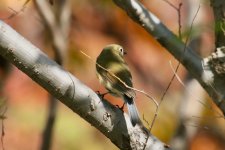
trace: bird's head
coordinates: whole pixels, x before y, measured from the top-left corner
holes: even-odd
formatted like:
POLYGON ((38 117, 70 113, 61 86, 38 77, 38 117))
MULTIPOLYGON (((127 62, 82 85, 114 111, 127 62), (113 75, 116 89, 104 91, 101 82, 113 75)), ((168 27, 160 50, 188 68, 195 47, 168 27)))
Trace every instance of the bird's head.
POLYGON ((126 53, 123 48, 123 47, 117 44, 109 44, 111 45, 107 45, 103 50, 103 52, 107 53, 111 53, 115 55, 119 55, 119 56, 123 57, 126 53))

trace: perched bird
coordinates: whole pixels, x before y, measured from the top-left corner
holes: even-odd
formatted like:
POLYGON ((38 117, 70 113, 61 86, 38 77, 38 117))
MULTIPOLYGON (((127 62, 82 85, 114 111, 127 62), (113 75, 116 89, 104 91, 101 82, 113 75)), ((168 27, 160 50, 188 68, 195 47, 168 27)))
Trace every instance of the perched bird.
POLYGON ((108 45, 105 47, 97 58, 96 62, 96 66, 97 76, 101 84, 103 84, 110 94, 121 97, 127 105, 128 110, 132 125, 134 126, 139 123, 141 122, 139 116, 134 100, 135 98, 135 92, 131 89, 126 86, 133 87, 132 81, 132 77, 127 64, 123 58, 125 52, 122 47, 122 46, 115 44, 110 44, 112 45, 108 45))

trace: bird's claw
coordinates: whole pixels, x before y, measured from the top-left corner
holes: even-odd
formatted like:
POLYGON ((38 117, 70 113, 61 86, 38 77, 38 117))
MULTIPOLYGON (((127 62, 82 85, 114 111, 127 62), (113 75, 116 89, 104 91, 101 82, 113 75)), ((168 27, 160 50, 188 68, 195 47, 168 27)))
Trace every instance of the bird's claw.
POLYGON ((96 91, 96 94, 102 98, 100 99, 103 99, 105 95, 109 93, 110 92, 100 93, 100 91, 96 91))
POLYGON ((123 112, 125 111, 123 110, 124 108, 125 103, 123 103, 123 105, 121 107, 118 105, 115 106, 117 107, 123 112))

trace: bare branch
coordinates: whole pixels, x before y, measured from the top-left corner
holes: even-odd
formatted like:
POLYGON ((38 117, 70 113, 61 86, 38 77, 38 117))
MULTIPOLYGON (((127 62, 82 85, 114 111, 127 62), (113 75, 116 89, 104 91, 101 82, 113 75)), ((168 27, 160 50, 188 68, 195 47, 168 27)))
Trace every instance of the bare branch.
MULTIPOLYGON (((181 57, 179 60, 179 61, 176 67, 175 72, 172 77, 167 87, 160 100, 160 103, 158 104, 161 104, 167 92, 172 84, 173 80, 174 80, 180 66, 183 58, 181 57)), ((190 31, 187 37, 185 42, 185 46, 183 51, 184 51, 185 54, 186 50, 188 43, 191 33, 194 21, 199 11, 200 7, 201 6, 199 6, 197 11, 192 21, 190 31)))
POLYGON ((1 144, 2 150, 5 150, 4 143, 5 129, 4 124, 4 120, 6 117, 5 116, 6 110, 7 112, 6 101, 4 100, 3 99, 0 105, 0 109, 1 113, 0 115, 1 125, 1 144))
POLYGON ((182 38, 181 35, 182 35, 181 32, 181 26, 182 28, 181 23, 181 11, 182 3, 179 3, 179 6, 177 7, 170 2, 171 1, 165 0, 164 0, 165 2, 177 11, 178 19, 178 33, 180 40, 182 38))
MULTIPOLYGON (((217 114, 217 116, 213 116, 213 117, 218 118, 224 118, 224 116, 219 112, 213 109, 212 106, 209 106, 203 102, 198 98, 197 99, 195 94, 194 96, 191 92, 192 91, 187 91, 189 95, 190 94, 191 95, 193 99, 195 99, 200 103, 206 108, 207 108, 216 114, 217 114)), ((186 88, 185 84, 183 82, 175 71, 175 70, 172 65, 171 60, 169 63, 172 70, 176 77, 176 78, 183 87, 186 88)))
POLYGON ((225 46, 225 39, 224 41, 225 37, 225 2, 220 0, 209 0, 211 1, 211 5, 213 9, 215 21, 215 34, 216 40, 215 42, 216 48, 220 47, 225 46))
POLYGON ((30 1, 31 0, 26 0, 23 5, 21 9, 18 11, 14 10, 13 8, 9 7, 9 11, 10 10, 14 13, 10 14, 8 17, 1 19, 3 20, 7 20, 11 19, 16 16, 20 14, 21 12, 25 12, 23 11, 25 10, 27 5, 30 1))
MULTIPOLYGON (((68 0, 58 0, 54 3, 55 9, 56 7, 55 11, 50 7, 49 3, 53 5, 53 1, 47 2, 48 1, 39 0, 35 0, 36 8, 37 6, 38 11, 42 17, 43 20, 46 28, 46 31, 50 31, 51 39, 51 43, 53 46, 54 56, 54 60, 60 65, 64 65, 65 63, 66 58, 67 54, 67 39, 69 31, 70 23, 70 1, 68 0)), ((53 128, 56 116, 57 108, 58 101, 53 97, 50 94, 49 99, 49 112, 48 117, 45 128, 43 134, 41 149, 42 150, 49 150, 51 146, 53 128)))
POLYGON ((62 62, 61 57, 61 55, 63 59, 67 54, 65 50, 67 49, 67 40, 70 22, 70 1, 68 0, 58 0, 57 3, 53 3, 58 6, 58 12, 56 13, 54 13, 53 9, 52 9, 50 4, 45 0, 36 0, 34 1, 37 8, 37 9, 42 17, 46 26, 50 32, 50 34, 52 38, 52 42, 56 56, 56 60, 59 60, 59 62, 62 62))
POLYGON ((160 21, 156 16, 145 8, 139 1, 135 0, 114 0, 115 3, 121 8, 136 22, 140 25, 150 34, 155 37, 156 40, 164 47, 178 60, 183 64, 186 68, 198 81, 201 85, 208 93, 212 98, 217 105, 223 112, 225 115, 225 87, 221 85, 221 81, 225 81, 224 76, 218 76, 214 73, 212 71, 208 66, 209 65, 207 60, 202 61, 201 57, 196 54, 190 47, 186 47, 186 45, 164 25, 160 21), (186 49, 185 53, 184 53, 183 49, 186 49))
POLYGON ((124 113, 122 113, 120 109, 106 101, 99 98, 98 95, 76 78, 66 71, 55 62, 49 59, 46 55, 6 24, 4 22, 0 22, 0 54, 5 58, 12 63, 36 82, 57 98, 68 107, 79 115, 93 126, 95 127, 113 142, 117 147, 121 149, 154 150, 169 150, 170 148, 155 137, 151 134, 147 132, 147 129, 142 126, 137 125, 133 127, 128 116, 124 113))

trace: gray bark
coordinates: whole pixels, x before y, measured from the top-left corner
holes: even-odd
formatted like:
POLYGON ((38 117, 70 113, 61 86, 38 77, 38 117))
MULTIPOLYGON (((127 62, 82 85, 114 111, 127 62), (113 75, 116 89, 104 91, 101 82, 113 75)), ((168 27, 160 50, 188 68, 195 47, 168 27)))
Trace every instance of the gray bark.
POLYGON ((44 53, 25 39, 9 26, 0 20, 0 54, 9 61, 26 74, 32 79, 54 96, 73 111, 79 115, 93 126, 95 127, 113 142, 117 147, 121 149, 154 150, 169 150, 170 148, 155 137, 150 133, 142 126, 137 125, 133 127, 128 116, 119 109, 105 100, 100 98, 97 94, 84 84, 75 77, 65 70, 55 62, 47 57, 44 53))
MULTIPOLYGON (((201 85, 206 91, 220 109, 225 114, 225 75, 218 75, 218 73, 214 71, 213 66, 209 64, 212 64, 211 60, 212 56, 216 62, 217 60, 217 65, 223 68, 224 51, 220 51, 220 54, 213 54, 207 58, 202 58, 194 52, 191 48, 186 45, 174 34, 152 13, 143 6, 139 1, 135 0, 114 0, 114 2, 130 16, 130 18, 141 26, 151 35, 177 59, 191 74, 201 85)), ((223 4, 224 2, 219 1, 223 4)))

